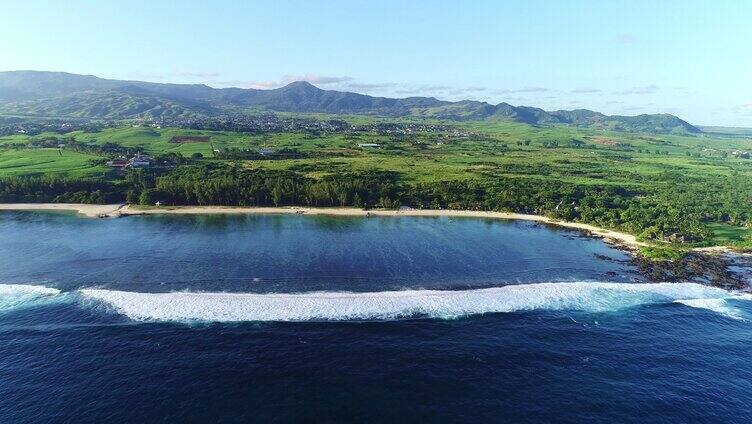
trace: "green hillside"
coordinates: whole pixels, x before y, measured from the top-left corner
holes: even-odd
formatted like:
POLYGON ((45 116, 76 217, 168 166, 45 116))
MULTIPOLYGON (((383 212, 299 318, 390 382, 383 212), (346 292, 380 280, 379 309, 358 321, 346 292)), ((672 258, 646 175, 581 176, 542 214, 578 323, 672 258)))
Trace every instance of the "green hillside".
POLYGON ((514 106, 507 103, 492 104, 468 100, 456 102, 441 101, 431 97, 385 98, 354 93, 320 89, 307 82, 294 82, 278 89, 262 90, 233 88, 216 89, 203 85, 163 84, 134 81, 107 80, 96 77, 62 73, 18 71, 14 72, 0 72, 0 114, 45 117, 69 117, 105 119, 128 119, 133 118, 172 119, 196 116, 214 116, 260 110, 301 113, 354 114, 390 117, 416 117, 456 121, 479 120, 505 120, 533 125, 560 125, 629 132, 674 133, 700 133, 699 129, 673 115, 661 114, 630 116, 609 116, 585 109, 551 111, 525 106, 514 106))

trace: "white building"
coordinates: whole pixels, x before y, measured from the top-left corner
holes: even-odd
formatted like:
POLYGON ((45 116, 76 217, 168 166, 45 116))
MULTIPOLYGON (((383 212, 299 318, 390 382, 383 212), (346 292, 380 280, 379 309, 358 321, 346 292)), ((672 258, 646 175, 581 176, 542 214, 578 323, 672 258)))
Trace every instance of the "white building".
POLYGON ((148 156, 140 155, 142 154, 138 153, 133 158, 129 160, 128 165, 133 168, 145 168, 151 166, 153 159, 148 156))

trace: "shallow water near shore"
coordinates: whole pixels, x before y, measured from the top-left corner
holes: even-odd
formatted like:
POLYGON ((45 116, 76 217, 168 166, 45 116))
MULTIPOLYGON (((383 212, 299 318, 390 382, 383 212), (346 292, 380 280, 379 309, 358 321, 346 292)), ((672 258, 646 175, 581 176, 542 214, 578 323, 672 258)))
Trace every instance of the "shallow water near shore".
POLYGON ((314 421, 497 421, 501 420, 748 421, 752 416, 752 365, 752 303, 748 295, 690 283, 673 284, 645 281, 629 263, 629 255, 581 233, 528 222, 465 218, 278 216, 143 216, 94 221, 60 213, 0 212, 0 422, 77 421, 181 422, 314 421))

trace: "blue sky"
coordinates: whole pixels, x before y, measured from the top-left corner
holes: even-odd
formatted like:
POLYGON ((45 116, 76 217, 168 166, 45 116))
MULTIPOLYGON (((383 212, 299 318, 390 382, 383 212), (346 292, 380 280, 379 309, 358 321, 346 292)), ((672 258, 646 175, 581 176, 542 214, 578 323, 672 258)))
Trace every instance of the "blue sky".
POLYGON ((274 87, 303 78, 323 88, 399 97, 426 95, 448 100, 469 99, 537 106, 547 109, 587 108, 613 114, 674 113, 696 124, 752 126, 752 1, 466 1, 211 1, 0 1, 0 70, 36 69, 84 73, 110 78, 207 84, 213 86, 274 87))

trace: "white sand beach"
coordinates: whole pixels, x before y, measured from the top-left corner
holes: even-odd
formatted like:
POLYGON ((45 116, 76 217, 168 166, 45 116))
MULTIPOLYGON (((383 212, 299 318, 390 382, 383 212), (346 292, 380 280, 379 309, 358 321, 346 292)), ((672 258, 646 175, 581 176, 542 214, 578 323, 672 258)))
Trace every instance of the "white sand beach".
POLYGON ((24 203, 0 204, 0 210, 15 211, 33 210, 40 211, 72 211, 84 216, 92 218, 110 216, 116 216, 116 212, 125 206, 121 204, 109 204, 105 205, 91 204, 54 203, 24 203))

